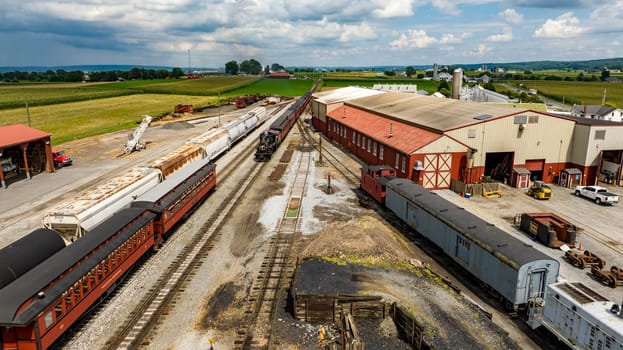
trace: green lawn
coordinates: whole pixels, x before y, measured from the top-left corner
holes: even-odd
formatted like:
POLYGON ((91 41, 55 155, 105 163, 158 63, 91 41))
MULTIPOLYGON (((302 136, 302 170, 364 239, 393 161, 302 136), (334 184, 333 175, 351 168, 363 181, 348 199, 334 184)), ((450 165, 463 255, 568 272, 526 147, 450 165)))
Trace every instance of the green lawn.
MULTIPOLYGON (((154 94, 138 94, 134 95, 44 106, 33 107, 29 108, 32 127, 52 134, 53 144, 60 144, 67 141, 136 127, 146 113, 155 117, 173 111, 173 106, 179 104, 192 104, 196 106, 208 106, 216 103, 216 97, 154 94)), ((0 111, 0 125, 20 123, 27 125, 28 121, 25 108, 20 108, 0 111)))
POLYGON ((614 106, 623 106, 623 84, 619 83, 615 84, 611 83, 597 82, 581 82, 573 81, 569 82, 563 81, 522 81, 523 85, 528 88, 532 88, 537 90, 539 94, 555 99, 559 101, 563 101, 567 104, 577 104, 600 105, 605 92, 606 97, 605 102, 614 106))

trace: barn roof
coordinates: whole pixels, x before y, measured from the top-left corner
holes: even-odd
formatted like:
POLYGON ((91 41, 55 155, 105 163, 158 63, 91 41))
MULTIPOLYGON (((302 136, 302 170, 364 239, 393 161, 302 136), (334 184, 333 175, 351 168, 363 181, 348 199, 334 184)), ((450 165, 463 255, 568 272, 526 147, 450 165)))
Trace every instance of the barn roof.
POLYGON ((414 125, 431 129, 439 133, 480 122, 484 122, 486 119, 510 115, 525 111, 524 109, 503 106, 462 101, 451 99, 441 99, 429 96, 391 92, 384 94, 369 96, 347 101, 346 104, 376 113, 414 125))
POLYGON ((15 124, 11 125, 0 126, 0 149, 7 148, 34 141, 47 138, 51 136, 51 134, 26 126, 22 124, 15 124))
POLYGON ((357 87, 350 86, 343 88, 315 93, 313 95, 314 98, 319 101, 326 104, 330 104, 364 97, 369 96, 381 94, 386 93, 383 91, 357 87))
POLYGON ((381 143, 408 154, 413 152, 421 148, 442 137, 442 134, 420 128, 404 123, 397 121, 393 121, 383 118, 379 118, 378 115, 349 106, 342 106, 326 114, 336 121, 369 137, 381 143), (392 136, 389 138, 390 128, 390 123, 392 136))

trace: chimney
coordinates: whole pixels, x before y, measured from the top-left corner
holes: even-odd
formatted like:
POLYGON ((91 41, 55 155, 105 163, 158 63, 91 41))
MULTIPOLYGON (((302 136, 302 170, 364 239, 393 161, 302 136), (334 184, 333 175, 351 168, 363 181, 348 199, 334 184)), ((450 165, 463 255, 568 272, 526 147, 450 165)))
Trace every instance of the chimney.
POLYGON ((435 63, 434 62, 433 69, 433 79, 434 81, 438 81, 439 80, 438 75, 438 65, 435 63))
POLYGON ((388 138, 391 138, 393 135, 393 123, 390 122, 390 128, 388 138))
POLYGON ((583 117, 587 118, 586 117, 587 113, 587 105, 584 105, 583 113, 583 117))

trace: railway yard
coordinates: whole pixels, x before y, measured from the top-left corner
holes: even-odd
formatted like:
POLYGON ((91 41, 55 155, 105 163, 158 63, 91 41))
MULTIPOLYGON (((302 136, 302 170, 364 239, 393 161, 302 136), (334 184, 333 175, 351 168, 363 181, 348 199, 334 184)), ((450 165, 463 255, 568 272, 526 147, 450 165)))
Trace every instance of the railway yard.
MULTIPOLYGON (((216 161, 217 187, 168 237, 163 245, 142 262, 107 299, 69 331, 55 346, 68 349, 191 349, 240 349, 263 348, 286 349, 319 349, 340 338, 331 322, 311 324, 294 318, 289 287, 294 283, 298 263, 307 264, 296 277, 302 288, 335 290, 348 295, 377 295, 412 312, 425 329, 422 337, 431 348, 516 349, 557 348, 561 345, 533 333, 520 316, 506 312, 459 269, 382 207, 375 205, 359 188, 360 162, 323 139, 322 154, 318 153, 320 134, 310 131, 303 116, 268 163, 255 162, 253 157, 259 134, 269 122, 255 130, 216 161)), ((70 198, 128 167, 163 155, 184 143, 187 139, 215 127, 220 120, 214 117, 191 121, 172 121, 150 126, 145 133, 146 150, 117 158, 127 133, 116 133, 64 144, 76 163, 51 174, 40 174, 29 180, 11 184, 0 198, 0 249, 41 225, 41 218, 48 207, 70 198)), ((549 248, 533 240, 514 225, 515 215, 528 212, 553 212, 579 227, 578 242, 612 266, 623 266, 623 210, 620 205, 604 206, 573 196, 572 190, 553 186, 553 199, 537 201, 519 190, 503 185, 501 198, 463 197, 447 189, 435 193, 475 214, 560 262, 560 276, 571 281, 579 281, 616 303, 623 301, 623 288, 609 288, 593 278, 588 269, 580 270, 567 262, 561 250, 549 248)), ((410 349, 409 343, 398 339, 396 326, 387 318, 370 321, 356 321, 367 349, 410 349)), ((285 108, 271 105, 268 115, 275 119, 285 108)), ((221 122, 239 117, 244 111, 228 111, 221 122)))

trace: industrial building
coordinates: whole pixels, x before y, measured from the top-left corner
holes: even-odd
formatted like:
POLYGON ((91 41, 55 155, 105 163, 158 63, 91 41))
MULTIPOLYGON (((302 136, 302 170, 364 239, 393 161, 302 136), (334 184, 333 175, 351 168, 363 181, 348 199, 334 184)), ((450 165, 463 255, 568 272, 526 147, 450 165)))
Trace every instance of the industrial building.
POLYGON ((328 137, 370 165, 387 165, 396 168, 398 176, 410 179, 429 189, 448 189, 452 179, 474 183, 490 178, 509 183, 512 187, 527 188, 530 181, 541 180, 550 183, 591 184, 599 180, 620 184, 623 158, 623 123, 565 116, 499 105, 474 103, 459 100, 393 92, 379 93, 373 90, 349 87, 315 94, 312 103, 312 125, 328 137), (571 173, 575 178, 569 182, 571 173))

